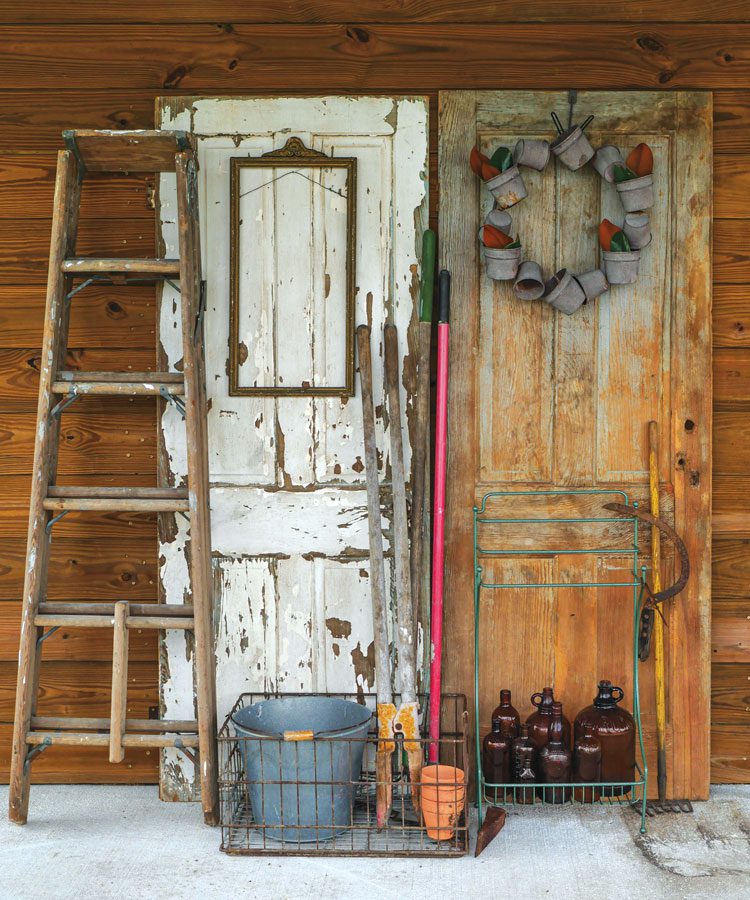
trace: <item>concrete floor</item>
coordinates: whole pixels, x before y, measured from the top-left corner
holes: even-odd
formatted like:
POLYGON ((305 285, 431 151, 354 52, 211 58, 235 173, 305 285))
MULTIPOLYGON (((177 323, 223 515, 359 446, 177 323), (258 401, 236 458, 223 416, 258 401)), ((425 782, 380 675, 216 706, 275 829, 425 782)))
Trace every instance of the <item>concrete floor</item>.
MULTIPOLYGON (((750 897, 750 786, 715 788, 710 802, 695 805, 694 815, 663 815, 649 820, 649 833, 642 837, 638 832, 639 819, 628 810, 533 808, 510 814, 505 829, 477 861, 472 856, 449 860, 405 860, 230 857, 219 852, 219 831, 202 826, 198 806, 158 802, 155 787, 83 786, 33 786, 29 825, 20 828, 0 819, 0 899, 20 898, 202 898, 238 896, 257 898, 380 898, 459 897, 540 898, 602 900, 669 898, 716 898, 731 900, 750 897)), ((0 805, 7 807, 7 788, 0 788, 0 805)))

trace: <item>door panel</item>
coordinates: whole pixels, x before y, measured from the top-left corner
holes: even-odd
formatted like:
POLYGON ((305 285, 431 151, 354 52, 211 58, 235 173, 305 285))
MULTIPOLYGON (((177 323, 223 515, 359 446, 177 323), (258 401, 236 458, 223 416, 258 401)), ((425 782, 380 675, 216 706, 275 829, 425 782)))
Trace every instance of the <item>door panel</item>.
MULTIPOLYGON (((473 692, 472 509, 488 491, 579 487, 623 490, 648 507, 647 422, 659 422, 661 508, 688 542, 694 572, 687 589, 667 609, 670 777, 676 796, 705 797, 708 787, 711 401, 710 332, 711 97, 697 93, 579 93, 575 117, 596 116, 587 133, 594 147, 610 143, 627 151, 643 140, 654 150, 656 202, 651 212, 653 243, 644 251, 637 283, 616 287, 568 317, 542 301, 518 301, 509 282, 492 282, 485 275, 476 234, 493 200, 468 167, 468 154, 475 142, 486 153, 524 137, 551 137, 550 110, 567 117, 567 94, 539 92, 444 92, 440 97, 441 262, 453 275, 447 543, 446 629, 458 651, 447 655, 446 688, 473 692)), ((593 698, 598 678, 619 682, 632 709, 632 592, 625 587, 483 590, 481 629, 480 730, 486 731, 499 688, 511 687, 519 711, 528 714, 530 694, 552 683, 571 718, 593 698)), ((522 169, 529 196, 510 211, 526 259, 539 261, 547 278, 560 267, 581 273, 599 265, 598 222, 605 217, 621 224, 624 214, 614 191, 589 165, 574 173, 552 161, 543 173, 522 169)), ((519 552, 510 558, 482 557, 483 580, 516 584, 532 580, 621 582, 632 579, 632 560, 621 553, 632 541, 632 530, 620 525, 530 525, 485 526, 482 539, 519 552), (603 552, 577 556, 553 551, 596 547, 603 552)), ((579 496, 551 503, 540 497, 516 499, 513 516, 601 515, 602 498, 579 496)), ((641 700, 646 736, 653 734, 653 660, 641 666, 641 700)), ((650 534, 642 527, 638 544, 648 566, 650 534)), ((666 546, 663 580, 672 578, 674 557, 666 546)))

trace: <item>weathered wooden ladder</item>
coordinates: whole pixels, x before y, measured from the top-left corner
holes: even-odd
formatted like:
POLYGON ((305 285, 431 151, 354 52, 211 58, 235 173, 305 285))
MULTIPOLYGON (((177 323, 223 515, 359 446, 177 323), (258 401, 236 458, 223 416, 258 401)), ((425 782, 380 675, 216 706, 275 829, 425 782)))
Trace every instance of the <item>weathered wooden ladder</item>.
POLYGON ((9 818, 19 824, 27 821, 31 761, 50 745, 108 746, 110 762, 121 762, 128 747, 179 748, 199 763, 202 803, 206 823, 217 823, 215 672, 213 642, 205 380, 202 316, 203 312, 196 165, 189 136, 182 132, 111 132, 79 131, 63 133, 67 148, 58 155, 31 496, 10 785, 9 818), (117 602, 48 602, 46 595, 50 543, 55 522, 71 511, 179 512, 189 516, 192 604, 176 605, 117 602), (57 486, 56 477, 61 413, 65 407, 84 394, 128 396, 153 395, 175 403, 186 423, 188 478, 186 487, 170 488, 57 486), (179 279, 182 306, 183 372, 64 372, 71 301, 76 292, 92 282, 153 281, 179 279), (176 172, 178 208, 179 259, 76 258, 75 253, 81 187, 86 172, 176 172), (62 718, 36 715, 42 642, 60 627, 113 627, 111 718, 62 718), (134 628, 194 630, 197 721, 127 719, 128 630, 134 628))

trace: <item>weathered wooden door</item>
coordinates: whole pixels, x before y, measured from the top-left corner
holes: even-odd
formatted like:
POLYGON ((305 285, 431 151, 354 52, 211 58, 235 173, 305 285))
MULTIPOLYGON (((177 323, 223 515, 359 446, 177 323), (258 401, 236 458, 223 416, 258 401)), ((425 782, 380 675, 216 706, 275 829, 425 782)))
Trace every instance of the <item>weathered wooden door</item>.
MULTIPOLYGON (((398 325, 404 408, 410 408, 414 386, 408 340, 421 237, 427 214, 427 104, 422 98, 356 97, 280 98, 183 98, 161 100, 156 116, 162 127, 192 131, 197 136, 204 276, 207 280, 206 342, 212 525, 216 592, 217 704, 221 721, 242 691, 371 691, 374 681, 364 458, 359 388, 354 397, 229 396, 230 157, 261 155, 283 147, 292 134, 317 151, 357 159, 356 323, 371 324, 379 447, 383 450, 381 479, 388 473, 388 432, 382 404, 382 328, 386 319, 398 325)), ((256 193, 241 215, 252 216, 258 240, 242 263, 242 275, 258 298, 241 323, 240 361, 247 361, 240 383, 247 381, 247 370, 282 375, 282 355, 293 376, 330 363, 332 348, 344 346, 346 323, 342 312, 337 320, 328 288, 311 289, 314 254, 323 252, 314 237, 324 210, 308 182, 284 180, 273 195, 256 193), (277 248, 273 216, 301 222, 301 244, 277 248), (274 307, 283 291, 286 313, 274 307)), ((193 706, 190 648, 182 635, 167 634, 162 651, 162 711, 166 717, 191 718, 193 706)), ((178 515, 165 523, 161 544, 160 586, 167 602, 182 596, 188 585, 185 564, 187 525, 178 515)), ((176 410, 167 409, 161 419, 166 478, 178 482, 185 470, 176 410)), ((183 757, 168 750, 162 766, 162 796, 189 797, 193 774, 183 757)), ((180 365, 171 286, 166 287, 161 301, 160 348, 170 368, 180 365)), ((168 177, 160 185, 160 219, 168 256, 174 239, 173 192, 168 177)), ((408 464, 410 441, 405 427, 404 441, 408 464)))
MULTIPOLYGON (((567 94, 540 92, 449 92, 440 94, 440 262, 452 271, 454 299, 452 308, 446 633, 454 644, 447 660, 446 687, 473 693, 472 507, 489 490, 573 487, 621 488, 647 506, 647 422, 659 422, 662 509, 686 540, 693 569, 690 584, 667 611, 668 673, 668 759, 674 796, 706 797, 709 783, 709 731, 711 395, 711 97, 702 93, 578 93, 576 120, 596 115, 587 132, 594 147, 611 143, 627 150, 645 140, 655 152, 656 203, 652 211, 653 242, 644 252, 637 284, 617 287, 567 317, 543 302, 517 300, 509 283, 493 282, 485 276, 476 232, 493 200, 468 167, 468 152, 476 142, 485 153, 524 137, 552 138, 551 109, 567 119, 567 94)), ((594 698, 597 679, 608 678, 623 686, 632 705, 632 599, 626 590, 565 588, 561 590, 503 590, 482 596, 480 727, 484 733, 500 687, 510 687, 521 715, 530 713, 529 695, 552 683, 571 718, 594 698)), ((604 216, 621 224, 623 213, 612 186, 604 183, 589 165, 575 173, 552 161, 543 173, 523 169, 530 196, 510 210, 526 258, 539 261, 548 276, 563 266, 580 274, 599 265, 597 225, 604 216)), ((576 548, 586 540, 579 531, 539 532, 526 526, 496 536, 502 546, 522 548, 517 557, 484 559, 485 580, 496 582, 619 581, 631 562, 616 553, 624 532, 617 527, 599 535, 610 552, 592 556, 523 553, 523 549, 576 548)), ((641 698, 650 769, 655 777, 652 660, 641 669, 641 698)), ((542 515, 544 506, 519 500, 513 515, 542 515)), ((671 560, 666 559, 664 577, 671 577, 671 560)))

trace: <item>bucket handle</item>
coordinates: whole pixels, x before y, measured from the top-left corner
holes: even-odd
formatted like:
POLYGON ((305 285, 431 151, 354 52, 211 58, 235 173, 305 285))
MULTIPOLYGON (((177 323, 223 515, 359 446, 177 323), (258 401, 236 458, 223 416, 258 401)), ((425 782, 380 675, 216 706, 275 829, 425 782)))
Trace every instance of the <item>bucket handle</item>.
POLYGON ((309 741, 313 739, 315 733, 311 730, 300 730, 296 731, 283 731, 283 738, 285 742, 291 742, 309 741))

